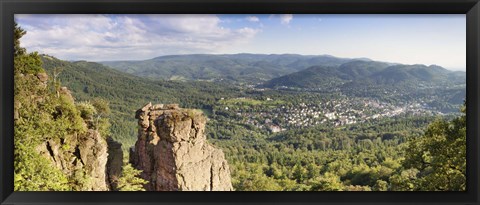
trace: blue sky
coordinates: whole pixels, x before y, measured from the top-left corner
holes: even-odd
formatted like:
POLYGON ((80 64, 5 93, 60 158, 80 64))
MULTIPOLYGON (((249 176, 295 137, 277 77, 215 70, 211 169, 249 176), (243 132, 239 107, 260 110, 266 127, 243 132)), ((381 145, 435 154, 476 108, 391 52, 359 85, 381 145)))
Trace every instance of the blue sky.
POLYGON ((341 57, 353 58, 366 57, 374 60, 408 64, 436 64, 452 70, 466 70, 466 15, 319 15, 293 15, 287 14, 265 15, 99 15, 36 15, 15 15, 16 20, 28 33, 20 42, 29 50, 47 54, 66 60, 106 61, 111 60, 142 60, 164 55, 204 53, 212 54, 237 53, 251 53, 274 54, 292 53, 310 55, 321 55, 325 54, 341 57))

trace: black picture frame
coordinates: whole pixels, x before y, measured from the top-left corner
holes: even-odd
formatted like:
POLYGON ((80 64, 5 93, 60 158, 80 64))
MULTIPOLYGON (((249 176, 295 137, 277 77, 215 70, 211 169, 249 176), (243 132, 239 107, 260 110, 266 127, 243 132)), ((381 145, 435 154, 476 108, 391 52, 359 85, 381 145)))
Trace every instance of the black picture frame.
POLYGON ((67 0, 0 0, 1 61, 0 120, 1 139, 0 144, 0 204, 463 204, 480 204, 479 193, 479 164, 480 160, 479 127, 480 106, 479 101, 480 76, 479 69, 480 53, 480 0, 245 0, 241 1, 227 0, 67 0), (13 40, 14 14, 96 14, 94 13, 111 14, 133 13, 138 14, 154 13, 175 14, 242 14, 274 14, 278 13, 309 14, 321 13, 326 14, 466 14, 467 30, 467 176, 467 191, 463 192, 13 192, 13 40))

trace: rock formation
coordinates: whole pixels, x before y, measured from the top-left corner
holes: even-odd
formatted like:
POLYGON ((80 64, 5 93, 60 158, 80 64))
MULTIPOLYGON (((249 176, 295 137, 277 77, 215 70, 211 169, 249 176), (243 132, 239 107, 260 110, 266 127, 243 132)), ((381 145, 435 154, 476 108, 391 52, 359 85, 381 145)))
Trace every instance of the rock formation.
POLYGON ((138 133, 138 138, 134 148, 130 149, 130 160, 134 167, 143 171, 141 177, 149 181, 145 188, 150 191, 229 191, 233 190, 230 177, 230 172, 229 167, 222 151, 214 147, 207 142, 204 132, 205 130, 206 118, 201 112, 189 109, 180 109, 177 104, 163 105, 152 105, 150 103, 137 111, 136 116, 140 127, 138 133))
POLYGON ((81 162, 83 163, 87 176, 90 176, 92 180, 92 191, 98 191, 109 190, 108 187, 109 187, 106 180, 106 166, 108 158, 107 150, 108 148, 106 141, 97 131, 93 130, 89 130, 88 134, 84 135, 80 135, 79 141, 78 148, 80 155, 81 162))
POLYGON ((86 134, 77 134, 65 136, 65 138, 61 140, 49 140, 41 144, 37 149, 38 152, 48 159, 49 159, 61 170, 68 176, 72 176, 76 175, 78 171, 83 171, 85 176, 89 176, 90 182, 87 186, 82 187, 84 191, 109 191, 109 186, 106 180, 107 148, 107 143, 96 130, 89 129, 86 134))
POLYGON ((110 186, 110 190, 114 191, 118 191, 117 187, 118 183, 118 179, 120 178, 122 173, 123 159, 123 155, 122 144, 113 140, 110 136, 108 139, 107 137, 108 151, 107 172, 107 174, 108 182, 110 186))
MULTIPOLYGON (((78 187, 83 191, 107 191, 111 189, 107 177, 107 172, 108 148, 107 141, 100 134, 97 130, 89 128, 85 133, 75 133, 66 135, 61 138, 51 139, 44 142, 36 147, 37 152, 51 161, 53 164, 70 178, 79 178, 86 177, 88 182, 81 185, 78 187)), ((74 103, 74 99, 69 90, 65 87, 61 87, 58 93, 66 97, 69 103, 74 103)), ((44 73, 40 73, 36 76, 40 81, 41 85, 45 85, 48 79, 48 75, 44 73)), ((87 126, 86 121, 83 126, 87 126)))

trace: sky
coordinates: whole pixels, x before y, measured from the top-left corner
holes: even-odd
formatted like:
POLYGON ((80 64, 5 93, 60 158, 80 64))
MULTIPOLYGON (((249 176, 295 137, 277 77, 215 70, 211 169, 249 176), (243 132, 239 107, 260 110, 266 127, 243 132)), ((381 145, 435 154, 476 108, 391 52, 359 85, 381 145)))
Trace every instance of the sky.
POLYGON ((364 15, 327 14, 317 15, 287 14, 257 15, 253 14, 231 15, 167 15, 163 14, 141 15, 123 15, 23 14, 15 16, 16 21, 28 33, 21 40, 21 44, 28 50, 50 55, 66 60, 108 61, 119 60, 144 60, 166 55, 191 54, 231 54, 240 53, 275 54, 330 55, 347 58, 369 58, 373 60, 406 64, 438 65, 448 69, 466 71, 466 16, 462 14, 406 14, 364 15))

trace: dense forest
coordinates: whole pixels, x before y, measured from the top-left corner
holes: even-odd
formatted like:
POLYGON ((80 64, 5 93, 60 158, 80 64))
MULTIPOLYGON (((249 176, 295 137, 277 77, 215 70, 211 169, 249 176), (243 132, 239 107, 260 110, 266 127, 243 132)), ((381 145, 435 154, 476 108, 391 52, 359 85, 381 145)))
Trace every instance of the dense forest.
POLYGON ((457 117, 450 121, 430 115, 424 116, 401 116, 377 119, 362 123, 333 127, 329 125, 319 125, 273 133, 254 126, 236 123, 242 120, 237 118, 226 124, 224 117, 227 113, 217 112, 217 116, 213 117, 207 129, 211 130, 209 136, 213 142, 223 148, 229 161, 233 166, 233 182, 236 190, 308 190, 312 191, 341 190, 350 191, 361 190, 384 191, 441 190, 465 190, 465 115, 457 117), (452 158, 453 153, 458 153, 452 158))
MULTIPOLYGON (((313 67, 302 71, 302 64, 296 59, 288 64, 294 68, 287 77, 268 75, 262 76, 265 84, 257 86, 262 79, 251 80, 255 70, 241 76, 248 80, 234 83, 191 78, 186 79, 159 78, 166 73, 151 74, 158 65, 174 65, 175 59, 160 58, 132 67, 134 71, 145 69, 149 72, 148 76, 136 76, 134 72, 125 68, 130 64, 123 62, 98 63, 82 61, 71 62, 60 60, 52 56, 29 53, 19 46, 19 39, 26 33, 18 27, 15 31, 15 107, 19 112, 15 124, 15 190, 79 190, 88 178, 85 174, 67 175, 49 164, 50 162, 35 152, 36 146, 50 139, 63 139, 65 135, 84 132, 88 129, 98 130, 104 138, 109 136, 123 144, 122 148, 126 151, 136 142, 138 125, 134 117, 135 111, 147 103, 178 103, 181 107, 200 109, 208 117, 207 130, 208 140, 223 150, 231 169, 233 186, 236 191, 371 191, 466 190, 466 135, 465 106, 461 104, 464 97, 462 77, 442 75, 445 81, 460 80, 441 88, 429 84, 412 91, 412 83, 417 82, 408 80, 396 86, 377 86, 371 83, 363 84, 363 89, 356 89, 362 82, 356 81, 340 90, 334 89, 336 80, 319 78, 311 73, 334 72, 337 77, 342 77, 332 66, 339 66, 345 73, 354 63, 370 68, 362 63, 328 57, 308 61, 307 66, 312 66, 312 62, 328 63, 328 69, 313 67), (75 102, 65 99, 59 91, 63 85, 71 89, 75 102), (38 83, 37 75, 44 72, 51 78, 45 86, 38 83), (329 89, 308 86, 319 80, 325 84, 329 89), (110 68, 106 65, 119 66, 121 71, 110 68)), ((142 181, 136 177, 140 173, 125 162, 118 190, 141 190, 142 181)), ((408 78, 416 68, 426 69, 423 65, 405 71, 404 77, 408 78)), ((378 66, 371 69, 383 69, 391 65, 371 63, 378 66)), ((244 68, 250 70, 254 62, 246 61, 244 68)), ((232 60, 223 56, 220 62, 232 60)), ((377 81, 388 81, 381 75, 377 81)), ((285 68, 281 68, 282 74, 288 74, 285 68)), ((244 54, 243 58, 252 57, 244 54)))

